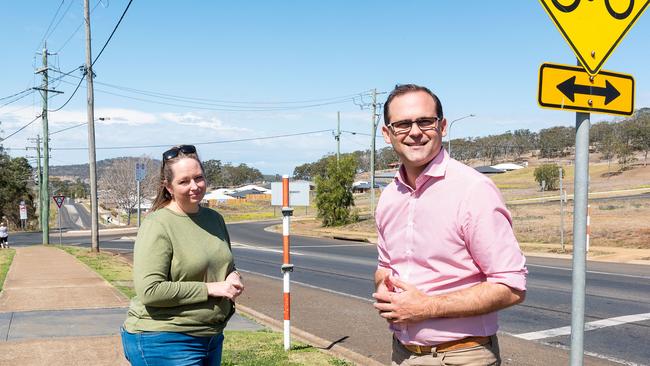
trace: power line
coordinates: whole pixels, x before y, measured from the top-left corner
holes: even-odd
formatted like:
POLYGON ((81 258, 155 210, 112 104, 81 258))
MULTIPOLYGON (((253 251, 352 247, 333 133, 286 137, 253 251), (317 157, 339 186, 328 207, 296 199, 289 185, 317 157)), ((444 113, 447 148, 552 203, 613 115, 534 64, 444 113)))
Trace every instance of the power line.
POLYGON ((129 0, 129 3, 128 3, 119 20, 115 26, 109 37, 100 51, 93 62, 91 63, 90 67, 92 70, 92 67, 97 61, 112 38, 127 12, 133 0, 129 0))
MULTIPOLYGON (((326 132, 331 132, 334 130, 328 129, 324 130, 321 130, 290 134, 279 135, 258 137, 241 139, 227 140, 218 141, 202 142, 194 143, 194 145, 207 145, 229 143, 263 140, 288 137, 316 134, 326 132)), ((132 146, 123 146, 101 147, 97 147, 96 149, 106 150, 119 149, 130 149, 153 148, 157 148, 173 146, 173 144, 166 144, 162 145, 154 145, 132 146)), ((68 148, 53 148, 50 150, 87 150, 87 147, 70 147, 68 148)))
POLYGON ((65 0, 62 0, 57 9, 55 13, 50 22, 48 27, 43 35, 43 36, 40 42, 37 47, 37 48, 36 52, 40 46, 43 45, 46 38, 60 10, 63 5, 65 0))
POLYGON ((5 138, 1 140, 3 142, 15 135, 30 125, 41 117, 41 115, 37 115, 33 120, 22 127, 5 138))
MULTIPOLYGON (((253 106, 249 107, 243 106, 235 106, 213 103, 196 103, 200 105, 180 104, 160 101, 144 98, 129 96, 100 89, 95 88, 94 90, 100 92, 120 97, 127 99, 140 101, 157 104, 186 108, 219 111, 244 112, 259 112, 278 111, 304 109, 328 105, 338 104, 351 102, 355 98, 339 99, 333 99, 329 102, 318 103, 292 106, 253 106), (217 107, 209 107, 213 105, 217 107)), ((72 83, 62 80, 62 82, 73 85, 75 84, 72 83)), ((355 94, 353 95, 357 96, 360 94, 355 94)))
POLYGON ((22 91, 9 96, 0 98, 0 100, 8 99, 16 96, 26 92, 29 91, 33 91, 31 87, 22 91))
MULTIPOLYGON (((90 68, 92 71, 92 67, 99 58, 105 49, 112 38, 127 12, 133 0, 130 0, 122 14, 119 20, 99 53, 95 58, 93 62, 91 63, 90 68)), ((88 72, 84 66, 84 73, 72 94, 71 94, 69 98, 63 105, 56 109, 52 110, 47 111, 54 112, 59 111, 67 105, 75 95, 82 83, 88 72)), ((95 77, 92 74, 91 77, 95 77)), ((64 82, 66 81, 60 80, 64 82)))
MULTIPOLYGON (((58 53, 62 51, 67 45, 74 36, 79 30, 84 23, 83 20, 63 44, 55 53, 58 53)), ((101 0, 99 0, 96 4, 90 11, 91 15, 93 13, 95 9, 101 2, 101 0)))
MULTIPOLYGON (((268 105, 299 104, 322 102, 330 104, 349 102, 366 95, 370 91, 364 91, 357 93, 340 96, 324 98, 303 100, 301 101, 278 101, 274 102, 254 101, 234 101, 180 96, 176 95, 138 89, 100 82, 96 82, 97 84, 136 94, 140 94, 156 98, 164 99, 183 102, 209 105, 232 108, 255 108, 259 109, 282 108, 288 107, 273 107, 268 105), (251 104, 257 104, 262 106, 245 107, 251 104)), ((135 97, 128 96, 103 90, 97 89, 98 91, 126 98, 131 98, 135 99, 135 97)), ((146 99, 136 99, 139 100, 157 102, 146 99)), ((72 82, 66 82, 69 84, 74 85, 72 82)))

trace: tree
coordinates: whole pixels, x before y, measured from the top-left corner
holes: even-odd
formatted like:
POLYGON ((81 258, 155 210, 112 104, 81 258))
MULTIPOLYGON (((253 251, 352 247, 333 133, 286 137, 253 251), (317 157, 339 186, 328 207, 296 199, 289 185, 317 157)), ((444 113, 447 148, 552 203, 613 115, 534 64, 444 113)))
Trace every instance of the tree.
POLYGON ((543 190, 555 190, 559 189, 559 171, 561 168, 564 176, 564 169, 559 167, 557 164, 544 164, 537 167, 534 171, 535 182, 536 181, 542 186, 543 190), (543 186, 542 182, 545 182, 543 186))
POLYGON ((571 127, 566 127, 559 126, 540 130, 539 135, 539 144, 541 157, 548 158, 564 156, 567 148, 574 146, 575 140, 575 128, 571 127))
POLYGON ((147 157, 140 158, 124 158, 116 159, 106 168, 101 172, 98 184, 103 200, 116 205, 127 213, 127 225, 130 225, 132 211, 136 208, 138 202, 137 191, 137 184, 135 178, 135 163, 140 162, 145 164, 145 179, 141 184, 140 199, 150 196, 154 196, 157 192, 159 185, 159 168, 157 162, 147 157))
POLYGON ((20 201, 25 201, 28 209, 28 217, 34 218, 33 196, 30 192, 29 186, 32 181, 32 168, 24 157, 16 158, 12 158, 2 151, 0 151, 0 218, 5 217, 16 226, 20 219, 18 206, 19 207, 20 201))
POLYGON ((323 226, 338 226, 346 224, 353 220, 350 207, 354 205, 354 201, 352 191, 352 186, 357 167, 357 163, 352 155, 342 156, 338 164, 335 157, 328 158, 327 163, 327 168, 325 176, 316 176, 316 204, 318 211, 318 216, 322 221, 323 226))

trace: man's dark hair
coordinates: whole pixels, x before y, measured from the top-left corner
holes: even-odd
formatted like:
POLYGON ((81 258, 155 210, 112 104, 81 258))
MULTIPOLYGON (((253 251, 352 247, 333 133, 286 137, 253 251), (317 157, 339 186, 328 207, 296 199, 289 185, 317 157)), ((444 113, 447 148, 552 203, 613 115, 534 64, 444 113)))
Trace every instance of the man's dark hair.
POLYGON ((389 117, 390 109, 389 111, 390 104, 395 97, 403 95, 408 93, 421 91, 426 93, 430 95, 433 99, 436 105, 436 113, 438 118, 443 119, 443 110, 442 105, 438 97, 429 89, 425 87, 414 84, 397 84, 394 89, 390 94, 387 99, 384 105, 384 122, 387 126, 390 122, 389 117))

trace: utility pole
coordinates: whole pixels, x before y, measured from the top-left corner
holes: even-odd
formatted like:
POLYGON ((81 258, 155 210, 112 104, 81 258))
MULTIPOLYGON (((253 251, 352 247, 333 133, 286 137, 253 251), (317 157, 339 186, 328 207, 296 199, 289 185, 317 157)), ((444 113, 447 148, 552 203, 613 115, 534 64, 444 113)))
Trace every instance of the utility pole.
POLYGON ((89 0, 84 0, 84 14, 86 33, 86 65, 85 69, 87 84, 87 108, 88 130, 89 162, 90 191, 91 221, 91 252, 99 252, 98 210, 97 184, 96 167, 95 134, 94 125, 94 100, 93 77, 92 62, 89 0))
POLYGON ((337 142, 337 156, 336 154, 337 160, 337 165, 338 165, 340 158, 340 138, 341 134, 340 125, 340 111, 338 111, 337 114, 337 134, 335 135, 335 139, 337 142))
POLYGON ((372 93, 372 117, 371 140, 370 163, 370 205, 371 217, 375 217, 375 189, 374 191, 375 183, 375 153, 376 149, 375 146, 377 123, 377 92, 375 87, 372 93))
POLYGON ((42 229, 43 222, 42 224, 42 203, 41 199, 42 181, 41 161, 40 146, 41 140, 39 135, 37 135, 36 139, 27 139, 30 141, 35 142, 36 146, 34 147, 26 147, 26 150, 35 149, 37 154, 36 158, 37 160, 37 172, 38 186, 39 188, 37 194, 37 198, 38 206, 40 214, 38 216, 39 225, 42 229))
POLYGON ((62 93, 63 92, 48 89, 48 53, 46 43, 43 48, 42 57, 43 67, 35 71, 36 74, 43 73, 43 85, 39 88, 33 88, 40 91, 43 99, 42 105, 43 110, 41 115, 43 124, 43 151, 44 149, 43 162, 42 181, 40 185, 41 218, 42 234, 42 244, 45 245, 49 244, 49 194, 48 190, 49 186, 49 156, 48 111, 48 92, 62 93))

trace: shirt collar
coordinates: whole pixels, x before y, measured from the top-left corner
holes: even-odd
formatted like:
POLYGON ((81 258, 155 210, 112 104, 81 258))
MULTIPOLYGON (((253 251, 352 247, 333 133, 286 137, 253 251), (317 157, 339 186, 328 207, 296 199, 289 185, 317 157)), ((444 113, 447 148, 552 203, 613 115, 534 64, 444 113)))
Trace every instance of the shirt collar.
MULTIPOLYGON (((442 146, 439 152, 427 165, 421 174, 416 179, 416 186, 421 186, 422 179, 427 179, 427 181, 429 177, 442 177, 445 175, 446 171, 450 158, 449 154, 445 150, 442 146)), ((404 166, 401 163, 400 167, 396 173, 395 178, 398 181, 402 184, 408 186, 405 177, 406 175, 404 166)))

